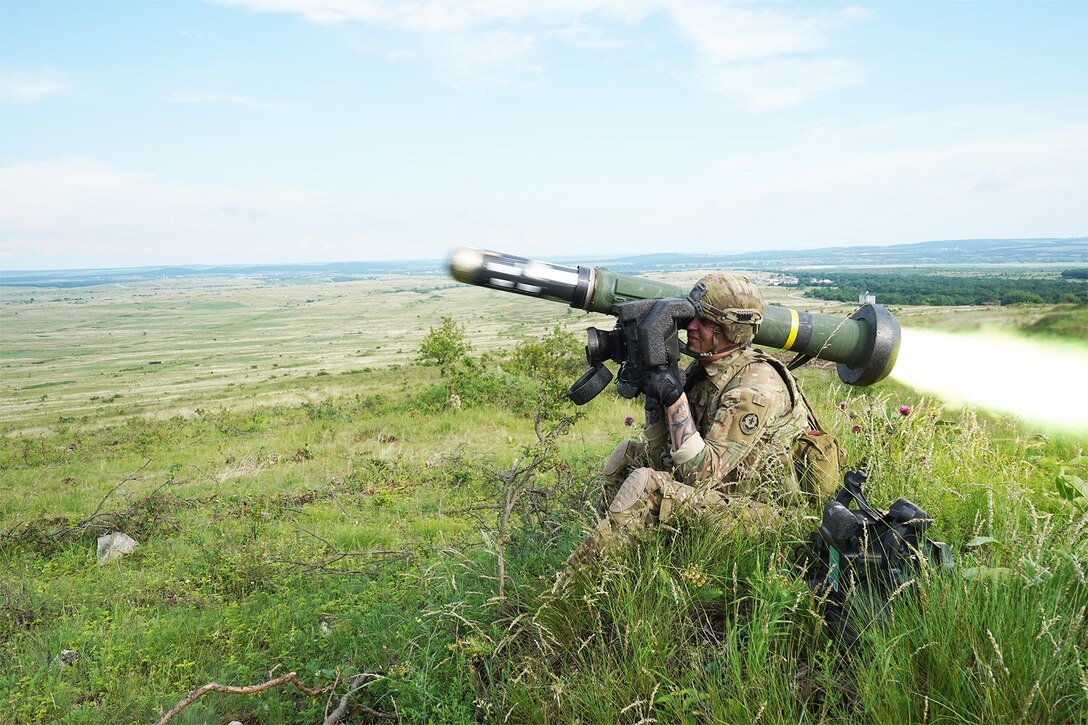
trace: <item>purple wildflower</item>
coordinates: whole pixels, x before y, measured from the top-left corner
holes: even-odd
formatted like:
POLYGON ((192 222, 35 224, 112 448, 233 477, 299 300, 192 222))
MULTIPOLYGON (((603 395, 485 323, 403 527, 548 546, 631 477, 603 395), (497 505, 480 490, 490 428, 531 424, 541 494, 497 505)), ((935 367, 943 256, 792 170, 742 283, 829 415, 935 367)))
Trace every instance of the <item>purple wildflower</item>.
POLYGON ((910 415, 912 408, 908 405, 901 405, 898 410, 899 414, 904 417, 910 415))
POLYGON ((845 410, 847 407, 847 402, 845 401, 840 401, 838 404, 838 408, 841 410, 845 410))
POLYGON ((852 431, 856 433, 861 431, 862 429, 860 425, 855 423, 852 427, 852 431))
POLYGON ((624 425, 627 426, 632 426, 634 423, 634 418, 631 416, 626 416, 624 419, 624 425))

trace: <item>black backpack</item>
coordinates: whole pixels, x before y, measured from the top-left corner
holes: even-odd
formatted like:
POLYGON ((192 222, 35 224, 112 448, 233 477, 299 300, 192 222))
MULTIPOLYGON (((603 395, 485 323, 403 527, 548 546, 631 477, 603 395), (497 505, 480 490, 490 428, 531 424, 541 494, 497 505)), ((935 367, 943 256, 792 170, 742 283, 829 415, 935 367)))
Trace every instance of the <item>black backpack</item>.
POLYGON ((919 566, 930 565, 947 571, 955 568, 950 548, 946 543, 934 541, 924 535, 933 521, 926 512, 907 499, 897 499, 886 512, 873 508, 863 494, 861 486, 867 478, 863 472, 848 471, 837 496, 825 505, 820 526, 810 539, 810 588, 827 601, 826 615, 829 624, 844 646, 852 646, 866 627, 882 620, 889 598, 896 589, 914 580, 919 566))

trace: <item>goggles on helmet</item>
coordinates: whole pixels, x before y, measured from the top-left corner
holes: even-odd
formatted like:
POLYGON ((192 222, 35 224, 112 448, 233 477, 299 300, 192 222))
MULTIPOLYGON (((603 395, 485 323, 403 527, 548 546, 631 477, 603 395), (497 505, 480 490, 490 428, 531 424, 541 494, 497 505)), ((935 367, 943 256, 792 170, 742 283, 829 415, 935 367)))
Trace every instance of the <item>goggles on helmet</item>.
POLYGON ((718 308, 702 300, 703 296, 707 293, 707 285, 703 282, 698 282, 688 297, 695 310, 697 316, 719 322, 730 322, 742 324, 759 325, 762 320, 762 314, 759 310, 748 308, 718 308))

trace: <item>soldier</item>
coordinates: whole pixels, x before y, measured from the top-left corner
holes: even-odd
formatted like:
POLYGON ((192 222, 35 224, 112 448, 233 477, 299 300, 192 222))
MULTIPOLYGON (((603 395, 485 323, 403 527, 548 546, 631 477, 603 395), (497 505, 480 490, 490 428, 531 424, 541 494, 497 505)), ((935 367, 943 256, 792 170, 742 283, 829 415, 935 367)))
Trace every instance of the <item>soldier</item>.
MULTIPOLYGON (((804 497, 794 462, 799 440, 817 433, 819 426, 790 372, 778 361, 750 347, 762 318, 764 303, 759 290, 745 278, 725 273, 711 273, 702 278, 689 295, 697 314, 687 326, 687 350, 696 357, 683 378, 675 365, 655 369, 644 386, 646 417, 643 443, 627 441, 619 445, 604 465, 606 515, 573 558, 577 560, 602 553, 635 537, 647 527, 670 519, 678 507, 720 515, 723 521, 744 527, 772 527, 776 520, 776 504, 797 502, 804 497)), ((820 496, 837 485, 838 448, 833 439, 823 434, 833 448, 834 471, 827 471, 812 493, 820 496)))

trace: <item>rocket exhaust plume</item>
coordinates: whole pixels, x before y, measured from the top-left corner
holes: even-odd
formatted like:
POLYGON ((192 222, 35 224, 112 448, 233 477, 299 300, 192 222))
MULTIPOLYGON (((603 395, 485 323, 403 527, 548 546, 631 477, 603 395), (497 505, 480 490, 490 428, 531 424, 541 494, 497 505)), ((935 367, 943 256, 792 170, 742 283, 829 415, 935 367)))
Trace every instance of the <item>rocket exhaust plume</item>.
POLYGON ((1016 416, 1032 427, 1088 434, 1088 344, 1078 341, 1038 340, 990 330, 953 332, 904 328, 898 359, 890 377, 917 390, 932 394, 944 401, 1016 416))

